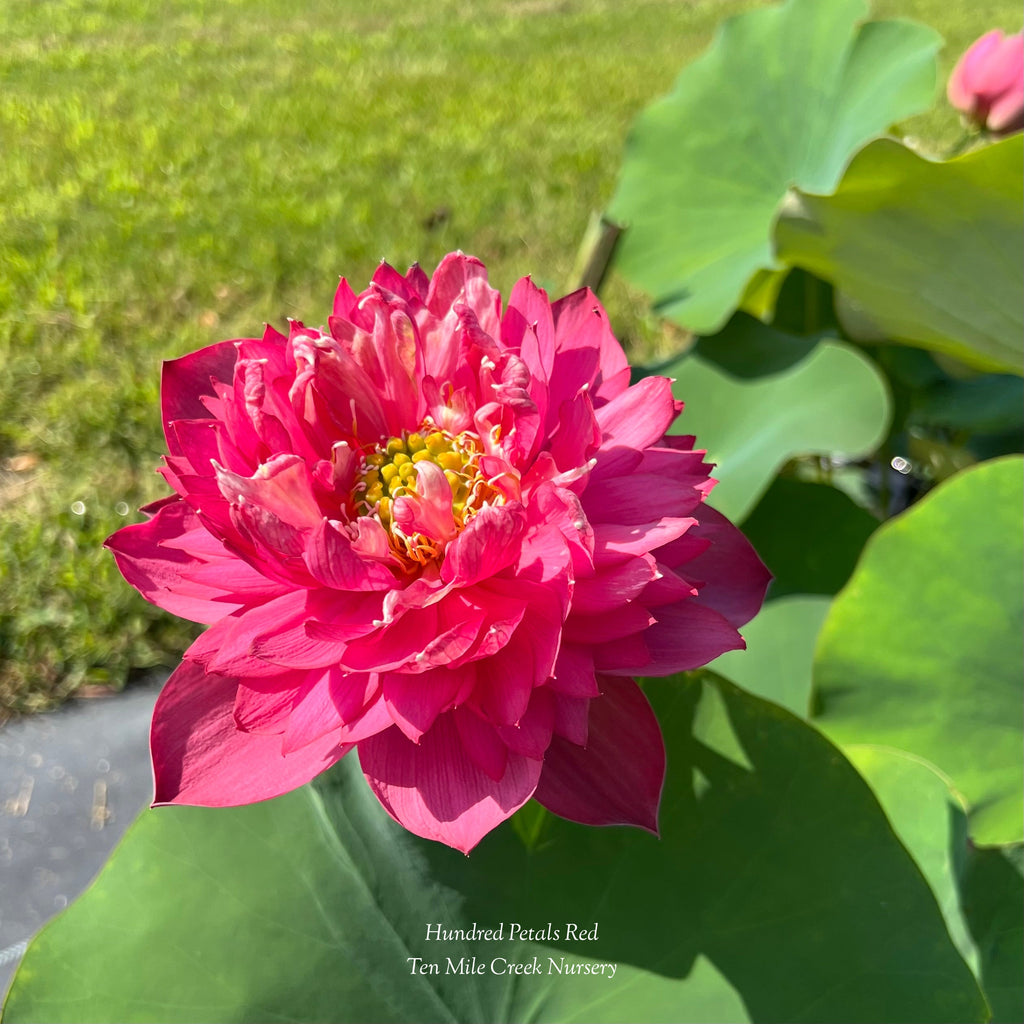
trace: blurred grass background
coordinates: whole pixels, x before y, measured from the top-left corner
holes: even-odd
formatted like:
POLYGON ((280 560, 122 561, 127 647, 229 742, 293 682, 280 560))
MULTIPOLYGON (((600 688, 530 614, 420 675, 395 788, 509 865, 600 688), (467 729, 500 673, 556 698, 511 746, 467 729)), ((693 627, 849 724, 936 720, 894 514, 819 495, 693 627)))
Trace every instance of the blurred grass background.
MULTIPOLYGON (((101 541, 165 489, 154 471, 163 449, 157 406, 160 361, 223 338, 258 334, 265 319, 281 327, 288 316, 322 324, 341 273, 360 291, 381 257, 401 268, 418 259, 427 270, 455 247, 481 256, 502 291, 527 272, 556 295, 564 291, 589 217, 610 199, 629 122, 706 46, 718 21, 757 0, 498 0, 411 2, 398 0, 0 0, 0 537, 0 716, 50 707, 85 684, 121 686, 133 671, 175 662, 197 629, 150 608, 122 581, 101 541)), ((873 15, 921 19, 946 35, 942 80, 963 48, 988 27, 1019 28, 1019 8, 1004 1, 951 4, 946 0, 884 0, 873 5, 873 15)), ((636 296, 613 278, 604 295, 620 337, 636 359, 664 352, 665 335, 636 296)), ((959 135, 957 118, 941 103, 906 129, 940 148, 959 135)))

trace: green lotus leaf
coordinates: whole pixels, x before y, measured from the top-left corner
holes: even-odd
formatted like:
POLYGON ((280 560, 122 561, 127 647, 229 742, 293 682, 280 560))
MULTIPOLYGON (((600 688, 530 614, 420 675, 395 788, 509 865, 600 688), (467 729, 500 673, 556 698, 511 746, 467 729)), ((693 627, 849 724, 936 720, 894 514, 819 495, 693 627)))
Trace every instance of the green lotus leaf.
POLYGON ((913 755, 891 748, 851 745, 844 752, 873 789, 896 832, 924 874, 941 907, 951 937, 979 979, 996 1021, 1024 1020, 1024 978, 1020 970, 1024 955, 1020 909, 1024 894, 1020 846, 1005 849, 978 847, 968 842, 966 817, 948 782, 931 764, 913 755))
POLYGON ((849 345, 827 341, 816 346, 809 356, 780 373, 753 379, 735 379, 697 356, 686 356, 661 371, 676 380, 672 390, 687 406, 673 430, 694 435, 716 465, 713 476, 720 482, 710 494, 710 503, 736 521, 742 521, 786 461, 799 454, 824 453, 856 458, 873 451, 886 435, 891 412, 887 386, 872 363, 849 345))
POLYGON ((880 523, 839 489, 828 485, 777 477, 744 522, 744 532, 774 576, 768 593, 771 600, 790 594, 836 594, 847 581, 867 540, 880 523))
POLYGON ((831 603, 830 598, 814 595, 792 595, 768 602, 754 620, 741 629, 747 646, 745 650, 727 652, 715 660, 709 667, 750 692, 776 703, 805 718, 810 716, 812 685, 812 664, 817 638, 831 603))
POLYGON ((644 110, 632 129, 610 217, 628 226, 617 250, 616 269, 651 295, 658 311, 699 334, 718 330, 738 304, 748 282, 759 271, 775 267, 771 234, 774 220, 791 186, 812 192, 831 192, 855 151, 896 122, 930 106, 935 91, 935 53, 941 40, 932 30, 905 21, 857 23, 868 12, 864 0, 790 0, 785 4, 747 12, 724 23, 708 51, 681 72, 671 93, 644 110))
POLYGON ((956 475, 906 512, 883 525, 871 538, 849 584, 835 599, 820 638, 813 671, 818 724, 840 744, 865 743, 896 747, 928 760, 949 777, 968 807, 971 836, 980 844, 1019 842, 1024 836, 1024 740, 1021 717, 1021 685, 1024 669, 1020 638, 1024 609, 1022 597, 1023 459, 1013 456, 982 463, 956 475))
POLYGON ((5 1006, 5 1022, 131 1020, 196 1021, 661 1021, 984 1020, 987 1011, 976 981, 951 942, 935 899, 859 775, 819 732, 782 709, 708 676, 651 681, 646 688, 664 729, 670 769, 661 809, 661 837, 626 828, 591 829, 548 816, 532 849, 508 826, 491 833, 469 857, 407 833, 386 816, 350 757, 311 786, 270 802, 234 809, 165 808, 143 813, 91 889, 33 940, 5 1006), (507 974, 508 964, 537 969, 538 973, 507 974))
POLYGON ((831 189, 806 188, 785 210, 776 227, 777 256, 832 281, 845 300, 847 326, 851 333, 900 341, 948 354, 981 369, 1024 374, 1024 281, 1021 274, 1020 241, 1024 223, 1024 187, 1021 173, 1023 136, 1018 135, 943 163, 929 161, 893 140, 877 140, 855 157, 833 194, 831 189))
POLYGON ((1017 845, 1009 847, 968 847, 960 872, 961 905, 978 953, 980 978, 995 1021, 1024 1020, 1024 984, 1020 967, 1024 961, 1024 938, 1020 910, 1024 897, 1024 847, 1017 845))
POLYGON ((808 356, 820 338, 798 336, 765 324, 748 314, 740 312, 733 315, 723 329, 714 335, 700 337, 693 351, 704 360, 718 366, 735 377, 754 378, 784 371, 808 356))

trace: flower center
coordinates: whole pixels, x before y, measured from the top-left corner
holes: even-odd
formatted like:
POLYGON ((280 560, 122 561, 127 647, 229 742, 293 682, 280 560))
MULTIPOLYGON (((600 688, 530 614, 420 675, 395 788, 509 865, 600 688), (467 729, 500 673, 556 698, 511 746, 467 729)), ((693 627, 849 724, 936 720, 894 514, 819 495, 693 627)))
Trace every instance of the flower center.
POLYGON ((443 552, 447 537, 430 536, 423 532, 406 533, 394 519, 394 502, 403 496, 418 497, 416 479, 419 465, 428 460, 442 470, 452 492, 450 532, 459 533, 479 511, 489 505, 504 504, 505 496, 491 485, 480 470, 479 463, 483 448, 477 435, 467 431, 454 435, 427 422, 416 432, 405 432, 400 436, 393 436, 365 453, 363 469, 354 486, 352 494, 356 515, 376 516, 389 535, 393 549, 404 561, 424 565, 437 559, 443 552))

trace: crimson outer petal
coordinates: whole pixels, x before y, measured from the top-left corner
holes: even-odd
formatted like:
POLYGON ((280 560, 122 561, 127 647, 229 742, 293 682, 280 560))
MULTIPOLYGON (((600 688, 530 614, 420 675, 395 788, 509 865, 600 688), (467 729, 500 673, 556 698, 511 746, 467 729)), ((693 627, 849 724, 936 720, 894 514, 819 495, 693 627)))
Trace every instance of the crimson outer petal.
POLYGON ((288 333, 225 341, 165 364, 162 399, 168 454, 161 472, 176 494, 145 509, 149 521, 125 528, 107 541, 125 577, 154 604, 208 625, 157 701, 151 738, 157 802, 230 806, 270 798, 307 782, 355 747, 368 784, 388 813, 412 832, 467 852, 532 796, 562 816, 590 824, 629 824, 655 831, 665 764, 658 724, 633 675, 669 675, 744 645, 737 628, 758 611, 770 577, 737 528, 703 503, 714 482, 692 438, 665 435, 682 408, 664 377, 629 384, 629 366, 594 295, 584 290, 554 302, 528 278, 515 285, 505 310, 480 261, 453 252, 429 279, 416 267, 403 276, 383 263, 360 296, 342 280, 326 329, 291 322, 288 333), (387 518, 362 497, 371 486, 368 456, 415 433, 439 431, 461 448, 450 452, 471 480, 475 516, 456 519, 454 485, 438 463, 422 462, 387 518))
POLYGON ((270 580, 233 555, 205 530, 187 503, 175 496, 146 507, 151 517, 148 521, 123 528, 107 541, 122 574, 150 602, 165 610, 195 622, 211 624, 248 604, 270 600, 287 592, 280 583, 270 580))
POLYGON ((500 781, 495 781, 473 761, 462 743, 452 714, 441 716, 417 746, 394 727, 359 743, 360 764, 373 791, 390 815, 416 835, 441 841, 467 854, 486 834, 527 802, 536 790, 543 762, 510 752, 500 781))
POLYGON ((276 797, 306 783, 339 760, 350 748, 330 734, 287 756, 282 754, 281 735, 245 732, 238 729, 233 715, 238 679, 206 673, 199 665, 186 660, 169 678, 157 701, 151 732, 155 788, 154 805, 173 804, 208 806, 237 806, 276 797))
POLYGON ((587 745, 581 746, 560 737, 554 739, 545 756, 543 773, 534 795, 541 804, 559 816, 588 825, 635 825, 657 834, 657 818, 665 771, 665 749, 658 722, 645 696, 633 680, 602 675, 598 680, 602 695, 590 702, 587 745))

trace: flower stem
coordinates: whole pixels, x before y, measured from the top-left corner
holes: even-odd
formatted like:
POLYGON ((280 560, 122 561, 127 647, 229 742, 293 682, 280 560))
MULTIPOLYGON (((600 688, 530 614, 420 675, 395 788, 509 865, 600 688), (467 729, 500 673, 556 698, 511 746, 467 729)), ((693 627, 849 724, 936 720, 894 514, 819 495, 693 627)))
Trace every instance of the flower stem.
POLYGON ((945 154, 943 160, 950 160, 960 155, 968 150, 980 139, 980 135, 975 131, 966 128, 945 154))

